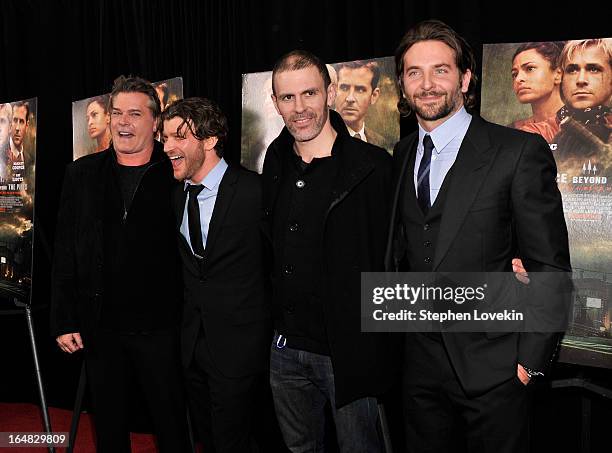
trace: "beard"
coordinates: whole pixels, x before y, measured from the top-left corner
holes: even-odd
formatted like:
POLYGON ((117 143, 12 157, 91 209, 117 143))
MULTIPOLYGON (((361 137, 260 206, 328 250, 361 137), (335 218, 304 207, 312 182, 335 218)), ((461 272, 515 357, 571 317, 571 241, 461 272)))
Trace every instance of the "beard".
POLYGON ((427 121, 434 121, 445 118, 458 109, 462 105, 463 95, 461 91, 461 81, 456 88, 450 92, 433 90, 416 92, 411 98, 407 97, 406 99, 410 107, 416 114, 420 118, 427 121), (417 104, 417 100, 427 96, 443 96, 443 98, 435 103, 424 105, 417 104))
POLYGON ((303 113, 292 115, 287 123, 287 127, 289 131, 294 138, 296 142, 303 142, 311 140, 317 137, 321 132, 329 114, 327 105, 320 116, 316 114, 316 112, 309 110, 303 113), (295 127, 294 121, 307 118, 314 120, 310 127, 306 129, 295 127))

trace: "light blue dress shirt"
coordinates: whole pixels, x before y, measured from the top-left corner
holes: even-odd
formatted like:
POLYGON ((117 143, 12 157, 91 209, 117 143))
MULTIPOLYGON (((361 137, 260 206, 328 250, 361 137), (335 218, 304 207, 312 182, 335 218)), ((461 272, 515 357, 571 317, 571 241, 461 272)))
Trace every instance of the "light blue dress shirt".
MULTIPOLYGON (((203 185, 204 189, 197 196, 200 213, 200 221, 202 233, 202 237, 204 248, 206 248, 207 238, 211 219, 217 196, 220 183, 228 167, 228 163, 222 158, 216 165, 199 184, 203 185)), ((186 199, 180 231, 187 241, 193 253, 189 232, 187 208, 188 199, 186 199)), ((185 188, 190 184, 197 184, 189 180, 185 180, 185 188)))
POLYGON ((423 139, 427 133, 431 136, 434 146, 432 153, 429 178, 430 178, 430 196, 432 207, 448 172, 456 160, 460 146, 466 134, 472 118, 462 106, 456 113, 447 120, 428 133, 419 124, 419 139, 416 156, 414 170, 414 177, 415 193, 418 193, 417 183, 418 175, 418 168, 424 153, 423 139))

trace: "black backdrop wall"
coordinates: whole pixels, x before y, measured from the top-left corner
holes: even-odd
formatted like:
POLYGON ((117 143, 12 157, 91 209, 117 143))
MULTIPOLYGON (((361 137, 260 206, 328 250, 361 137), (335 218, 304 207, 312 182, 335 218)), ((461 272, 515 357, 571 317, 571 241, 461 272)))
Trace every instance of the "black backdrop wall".
MULTIPOLYGON (((72 157, 71 102, 109 91, 113 80, 119 74, 137 74, 154 81, 182 75, 185 96, 201 95, 217 100, 228 116, 231 131, 227 155, 233 161, 239 160, 241 91, 241 73, 269 70, 278 55, 295 48, 307 48, 329 62, 391 55, 404 32, 418 21, 429 18, 441 18, 471 42, 480 62, 483 43, 561 40, 575 38, 612 36, 609 15, 604 7, 599 11, 595 3, 565 6, 558 2, 536 7, 534 1, 526 3, 466 0, 453 2, 431 1, 339 1, 168 0, 3 0, 0 4, 0 102, 38 97, 37 178, 33 303, 39 305, 48 303, 50 264, 57 204, 65 165, 72 157)), ((3 361, 0 385, 0 401, 35 398, 28 346, 22 321, 2 321, 0 337, 3 361)), ((61 356, 46 333, 46 311, 41 311, 36 319, 51 403, 68 404, 74 392, 76 361, 61 356)), ((415 124, 409 120, 402 123, 402 134, 409 133, 415 124)))

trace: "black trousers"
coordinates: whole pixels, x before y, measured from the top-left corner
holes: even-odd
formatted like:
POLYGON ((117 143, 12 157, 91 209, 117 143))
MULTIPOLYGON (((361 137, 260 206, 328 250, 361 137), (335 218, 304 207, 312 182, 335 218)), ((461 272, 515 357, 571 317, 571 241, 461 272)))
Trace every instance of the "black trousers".
POLYGON ((117 453, 130 452, 129 423, 129 387, 135 383, 141 387, 153 424, 160 453, 191 452, 187 423, 183 381, 181 375, 180 359, 177 331, 151 334, 122 334, 102 331, 97 337, 95 349, 90 353, 85 345, 88 379, 93 401, 97 449, 98 453, 117 453))
POLYGON ((416 453, 445 453, 466 451, 470 453, 525 453, 529 451, 529 438, 528 434, 530 393, 531 387, 523 385, 516 376, 480 396, 471 398, 465 394, 454 372, 441 338, 424 334, 406 334, 403 383, 403 397, 407 450, 416 453))
MULTIPOLYGON (((203 330, 200 329, 192 360, 185 372, 187 386, 189 405, 195 430, 198 434, 206 452, 219 453, 246 453, 258 451, 252 433, 254 407, 257 396, 263 389, 264 378, 263 374, 252 375, 236 378, 225 377, 217 368, 212 359, 203 330)), ((240 350, 234 352, 240 355, 240 350)))

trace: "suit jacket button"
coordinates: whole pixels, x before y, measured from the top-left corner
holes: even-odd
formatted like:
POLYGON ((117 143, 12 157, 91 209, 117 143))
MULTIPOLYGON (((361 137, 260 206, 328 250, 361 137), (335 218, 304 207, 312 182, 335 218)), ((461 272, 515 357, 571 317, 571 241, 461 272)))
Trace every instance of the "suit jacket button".
POLYGON ((424 247, 431 247, 432 244, 431 241, 427 240, 425 242, 424 240, 424 244, 423 242, 424 247))
POLYGON ((423 227, 424 231, 427 231, 431 228, 430 224, 426 223, 423 227))
POLYGON ((286 313, 290 314, 294 313, 294 307, 292 306, 286 306, 285 309, 286 313))
POLYGON ((287 264, 284 269, 284 273, 288 275, 292 274, 294 270, 294 266, 290 264, 287 264))
POLYGON ((424 260, 425 263, 427 264, 431 263, 431 259, 430 257, 426 257, 424 260))

